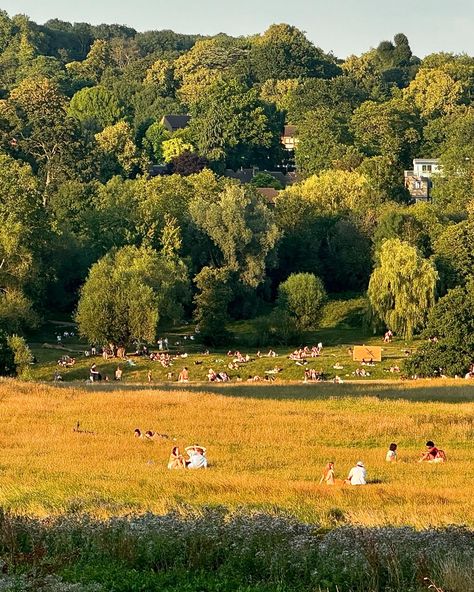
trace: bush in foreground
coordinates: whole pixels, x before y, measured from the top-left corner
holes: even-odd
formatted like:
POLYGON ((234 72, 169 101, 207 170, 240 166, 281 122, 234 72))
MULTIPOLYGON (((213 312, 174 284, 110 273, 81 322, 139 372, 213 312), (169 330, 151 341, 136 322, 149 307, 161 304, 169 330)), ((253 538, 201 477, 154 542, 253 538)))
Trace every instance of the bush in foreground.
MULTIPOLYGON (((26 570, 30 584, 36 577, 41 584, 46 575, 59 578, 54 584, 64 580, 64 588, 51 586, 50 590, 106 590, 110 592, 174 590, 201 590, 282 591, 349 590, 353 592, 416 592, 427 589, 428 582, 435 582, 439 588, 451 592, 467 592, 474 584, 474 533, 464 528, 432 529, 418 532, 411 528, 373 528, 343 527, 327 532, 284 515, 241 512, 230 513, 221 508, 160 516, 150 514, 112 519, 106 522, 95 521, 85 516, 67 516, 50 521, 3 515, 0 526, 0 553, 10 584, 17 578, 19 586, 26 570), (72 587, 67 582, 78 582, 85 587, 72 587)), ((21 589, 2 586, 2 590, 21 589)))

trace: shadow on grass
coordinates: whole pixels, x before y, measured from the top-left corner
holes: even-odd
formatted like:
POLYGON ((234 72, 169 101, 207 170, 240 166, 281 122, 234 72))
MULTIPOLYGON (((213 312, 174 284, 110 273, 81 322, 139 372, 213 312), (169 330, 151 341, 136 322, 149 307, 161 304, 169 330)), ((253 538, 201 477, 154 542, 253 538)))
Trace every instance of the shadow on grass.
POLYGON ((440 381, 433 381, 367 382, 338 384, 330 383, 303 384, 299 383, 271 384, 259 384, 237 383, 225 384, 191 383, 184 385, 173 383, 156 383, 151 385, 119 383, 66 383, 53 385, 62 388, 83 388, 88 391, 111 393, 118 391, 143 391, 147 392, 160 391, 179 391, 197 393, 213 393, 222 396, 262 399, 285 400, 312 400, 349 397, 374 397, 394 400, 401 399, 414 402, 432 402, 463 403, 474 402, 474 384, 467 384, 460 380, 456 381, 440 381))

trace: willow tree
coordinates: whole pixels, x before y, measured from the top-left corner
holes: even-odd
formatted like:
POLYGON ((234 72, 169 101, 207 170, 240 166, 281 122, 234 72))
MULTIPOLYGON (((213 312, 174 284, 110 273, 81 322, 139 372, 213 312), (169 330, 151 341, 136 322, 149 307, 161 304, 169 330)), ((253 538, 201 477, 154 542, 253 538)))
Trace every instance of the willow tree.
POLYGON ((411 338, 416 330, 423 326, 429 309, 434 305, 436 284, 438 279, 438 274, 433 263, 421 256, 416 248, 398 239, 390 239, 383 243, 378 256, 378 265, 374 270, 370 279, 368 291, 369 300, 373 314, 384 322, 390 329, 404 337, 411 338))

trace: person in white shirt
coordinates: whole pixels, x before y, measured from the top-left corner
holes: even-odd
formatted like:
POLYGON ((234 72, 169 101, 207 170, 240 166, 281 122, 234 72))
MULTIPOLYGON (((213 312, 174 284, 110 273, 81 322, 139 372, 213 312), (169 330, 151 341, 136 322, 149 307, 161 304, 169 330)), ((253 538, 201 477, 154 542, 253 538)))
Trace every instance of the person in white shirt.
POLYGON ((397 462, 397 444, 395 443, 391 443, 389 447, 389 449, 386 454, 386 461, 389 462, 397 462))
POLYGON ((357 485, 366 485, 366 470, 362 461, 358 461, 355 467, 350 470, 348 477, 345 482, 346 484, 357 485))
POLYGON ((189 456, 189 460, 187 463, 187 469, 196 469, 207 468, 207 459, 205 455, 206 451, 204 448, 196 445, 185 449, 189 456))

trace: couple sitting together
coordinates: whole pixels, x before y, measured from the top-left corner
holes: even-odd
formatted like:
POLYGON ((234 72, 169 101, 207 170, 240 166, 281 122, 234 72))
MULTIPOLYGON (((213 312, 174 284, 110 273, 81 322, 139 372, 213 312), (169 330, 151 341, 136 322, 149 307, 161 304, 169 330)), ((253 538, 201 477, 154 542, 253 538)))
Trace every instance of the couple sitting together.
POLYGON ((184 449, 188 456, 187 460, 181 453, 178 446, 173 447, 168 462, 168 469, 196 469, 207 468, 206 448, 205 448, 196 444, 195 445, 189 446, 184 449))

